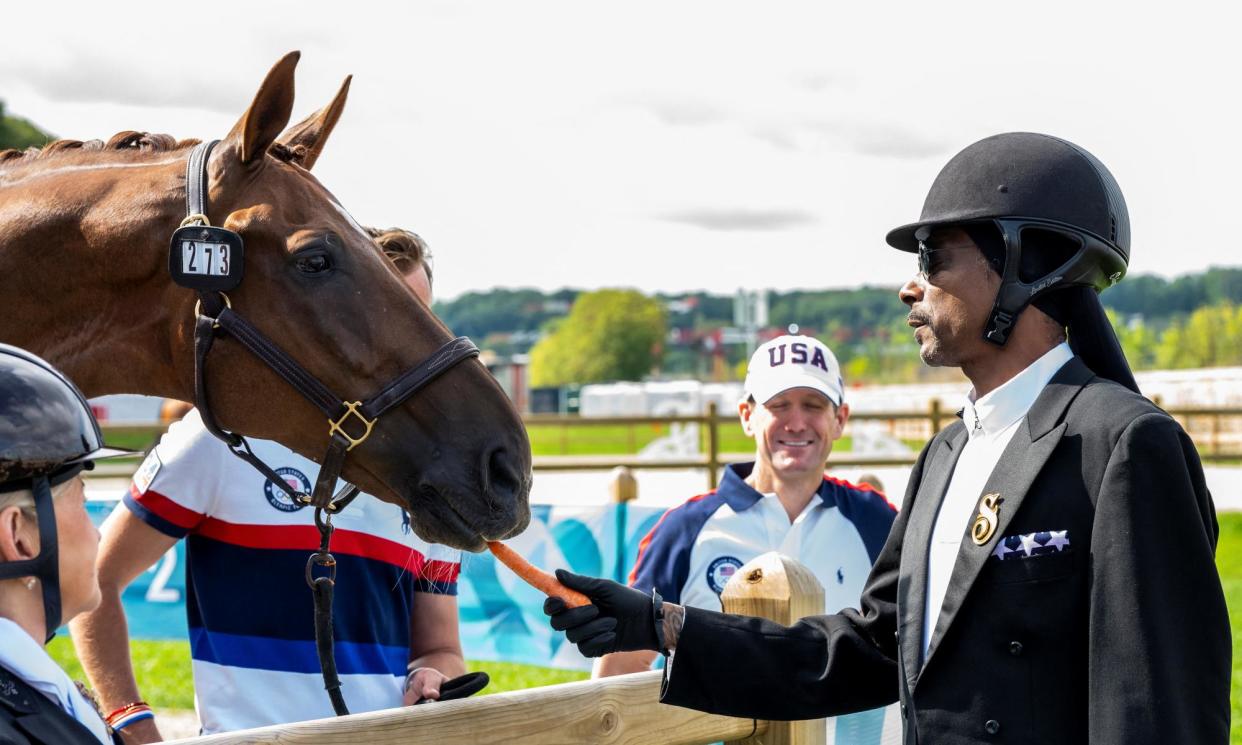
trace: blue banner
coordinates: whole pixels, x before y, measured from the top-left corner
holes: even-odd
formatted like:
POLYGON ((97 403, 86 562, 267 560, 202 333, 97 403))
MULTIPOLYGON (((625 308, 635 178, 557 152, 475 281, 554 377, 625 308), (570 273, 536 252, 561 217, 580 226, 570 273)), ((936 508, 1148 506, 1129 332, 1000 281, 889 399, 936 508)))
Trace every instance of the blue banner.
MULTIPOLYGON (((541 610, 543 596, 498 564, 489 553, 464 555, 459 588, 459 607, 464 654, 471 659, 506 661, 583 670, 591 669, 589 661, 577 655, 572 646, 563 645, 563 634, 553 634, 541 610)), ((533 505, 531 525, 523 535, 509 543, 536 565, 549 571, 561 567, 592 576, 606 576, 623 582, 637 555, 638 543, 665 511, 659 507, 620 505, 577 507, 533 505)), ((126 588, 122 597, 132 639, 186 639, 184 544, 179 541, 160 561, 139 576, 126 588)), ((93 520, 100 525, 117 503, 109 501, 92 501, 86 505, 93 520)))

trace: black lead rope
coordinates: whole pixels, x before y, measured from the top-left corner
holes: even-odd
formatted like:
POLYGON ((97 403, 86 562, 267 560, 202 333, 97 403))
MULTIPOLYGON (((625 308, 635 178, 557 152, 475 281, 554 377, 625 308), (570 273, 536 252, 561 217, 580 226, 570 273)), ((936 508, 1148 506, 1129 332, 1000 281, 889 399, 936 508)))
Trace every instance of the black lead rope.
POLYGON ((308 559, 305 576, 314 596, 316 646, 327 691, 337 715, 347 714, 333 652, 332 603, 337 563, 329 551, 332 532, 331 517, 353 501, 360 490, 349 484, 333 495, 347 453, 368 438, 378 417, 400 404, 455 365, 480 353, 468 337, 453 338, 416 366, 403 373, 365 401, 348 401, 338 396, 254 326, 232 310, 226 293, 241 283, 244 266, 244 244, 240 235, 224 228, 211 226, 207 217, 207 164, 216 140, 196 145, 187 163, 187 216, 170 240, 169 271, 176 284, 195 290, 200 298, 195 310, 195 402, 206 429, 226 444, 232 453, 255 468, 297 504, 315 506, 314 518, 321 537, 319 550, 308 559), (255 355, 328 418, 329 443, 310 495, 295 489, 255 454, 245 438, 220 426, 210 409, 205 376, 207 357, 217 336, 232 338, 255 355), (327 570, 324 576, 314 576, 315 565, 327 570))
POLYGON ((331 514, 317 507, 314 514, 315 525, 320 534, 320 549, 308 558, 305 571, 306 580, 312 592, 314 601, 314 624, 316 647, 325 687, 336 715, 341 716, 349 714, 341 690, 341 683, 338 673, 334 654, 332 609, 336 570, 336 562, 329 550, 334 529, 331 523, 331 514), (314 566, 325 568, 326 574, 315 577, 314 566))

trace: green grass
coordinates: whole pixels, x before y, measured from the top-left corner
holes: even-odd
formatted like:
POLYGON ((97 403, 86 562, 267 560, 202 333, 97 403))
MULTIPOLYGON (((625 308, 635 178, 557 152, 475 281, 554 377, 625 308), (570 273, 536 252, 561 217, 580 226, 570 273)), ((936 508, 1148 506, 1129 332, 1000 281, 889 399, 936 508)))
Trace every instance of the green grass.
POLYGON ((564 670, 522 664, 485 661, 467 661, 467 668, 471 670, 481 670, 487 672, 491 680, 489 686, 485 689, 484 693, 496 693, 584 680, 590 677, 588 672, 564 670))
MULTIPOLYGON (((147 702, 157 709, 189 710, 194 708, 193 689, 189 644, 185 641, 132 641, 131 647, 139 689, 147 702)), ((487 671, 491 680, 484 693, 496 693, 551 685, 589 678, 589 673, 548 668, 529 665, 483 661, 467 661, 467 669, 487 671)), ((48 645, 48 651, 56 662, 75 680, 86 680, 85 674, 77 658, 71 641, 64 635, 60 635, 48 645)))
MULTIPOLYGON (((659 424, 642 424, 638 425, 531 425, 527 428, 533 455, 634 455, 653 441, 670 433, 670 426, 659 424)), ((754 442, 742 432, 739 426, 722 426, 719 430, 719 451, 725 453, 747 453, 754 451, 754 442)), ((852 450, 852 439, 847 436, 834 443, 834 450, 840 452, 852 450)), ((707 453, 707 430, 700 428, 700 452, 707 453)))
MULTIPOLYGON (((135 675, 145 700, 157 709, 193 709, 193 688, 188 641, 131 641, 131 653, 135 668, 135 675)), ((66 634, 60 634, 46 647, 52 658, 75 680, 86 681, 86 676, 78 660, 71 641, 66 634)))
POLYGON ((1231 693, 1232 724, 1231 745, 1242 745, 1242 651, 1242 607, 1242 513, 1222 513, 1218 516, 1220 527, 1220 534, 1216 555, 1217 568, 1220 574, 1228 608, 1233 640, 1233 651, 1231 693))

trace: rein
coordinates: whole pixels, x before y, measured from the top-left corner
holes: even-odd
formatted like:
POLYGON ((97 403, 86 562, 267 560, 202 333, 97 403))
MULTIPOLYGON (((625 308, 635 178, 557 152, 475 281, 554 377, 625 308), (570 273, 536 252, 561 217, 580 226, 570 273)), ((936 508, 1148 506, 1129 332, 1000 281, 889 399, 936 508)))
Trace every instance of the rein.
POLYGON ((345 508, 359 493, 358 487, 348 484, 333 494, 348 452, 368 438, 378 417, 397 406, 457 364, 480 353, 468 337, 453 338, 412 369, 407 370, 364 401, 348 401, 333 392, 231 307, 226 291, 234 289, 243 280, 244 244, 239 233, 211 225, 207 217, 207 161, 218 140, 201 143, 192 150, 187 164, 186 217, 170 239, 169 270, 176 284, 195 290, 200 296, 195 308, 195 402, 206 428, 225 443, 233 454, 250 464, 298 504, 314 506, 314 520, 321 537, 320 548, 307 559, 305 578, 314 595, 316 646, 326 688, 337 716, 349 713, 341 693, 334 655, 331 609, 337 563, 329 551, 332 532, 331 516, 345 508), (234 338, 328 417, 328 444, 316 482, 310 494, 296 490, 253 452, 245 437, 220 427, 209 406, 205 377, 208 355, 217 337, 234 338), (322 567, 327 574, 315 577, 314 566, 322 567))

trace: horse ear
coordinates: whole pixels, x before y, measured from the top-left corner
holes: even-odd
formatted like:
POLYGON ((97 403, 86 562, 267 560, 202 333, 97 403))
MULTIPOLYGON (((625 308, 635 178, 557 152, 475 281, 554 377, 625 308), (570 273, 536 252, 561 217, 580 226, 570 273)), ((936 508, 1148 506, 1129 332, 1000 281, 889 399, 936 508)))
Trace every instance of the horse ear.
POLYGON ((327 140, 337 123, 343 110, 351 82, 353 76, 347 76, 330 104, 289 129, 279 138, 278 143, 287 147, 293 154, 292 160, 308 170, 312 169, 322 151, 327 140))
POLYGON ((248 109, 230 131, 224 142, 230 149, 235 150, 240 161, 244 164, 260 161, 287 124, 291 114, 294 97, 294 71, 301 52, 295 51, 286 55, 276 63, 268 73, 248 109))

